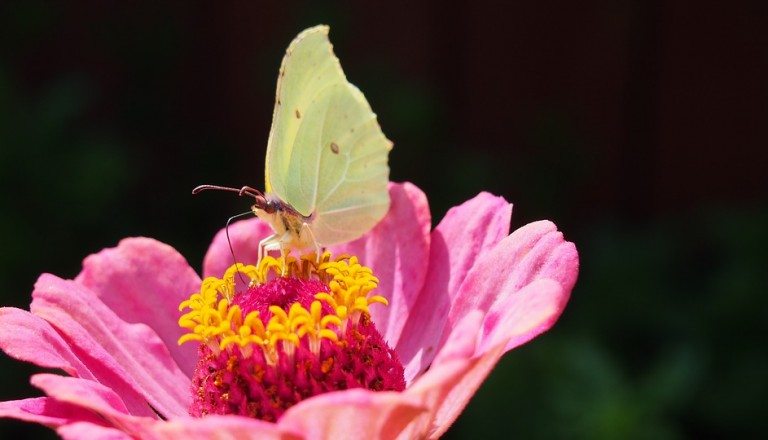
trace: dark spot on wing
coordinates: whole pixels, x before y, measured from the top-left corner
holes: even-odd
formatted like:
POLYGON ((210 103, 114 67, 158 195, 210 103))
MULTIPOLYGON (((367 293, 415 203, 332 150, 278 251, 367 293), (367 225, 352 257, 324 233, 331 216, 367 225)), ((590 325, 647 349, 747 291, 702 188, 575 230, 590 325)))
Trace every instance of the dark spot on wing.
POLYGON ((301 118, 301 114, 298 108, 296 109, 295 110, 295 115, 297 119, 300 119, 301 118))
POLYGON ((339 148, 338 144, 334 143, 336 142, 331 142, 330 147, 331 151, 335 154, 339 154, 340 149, 339 148))

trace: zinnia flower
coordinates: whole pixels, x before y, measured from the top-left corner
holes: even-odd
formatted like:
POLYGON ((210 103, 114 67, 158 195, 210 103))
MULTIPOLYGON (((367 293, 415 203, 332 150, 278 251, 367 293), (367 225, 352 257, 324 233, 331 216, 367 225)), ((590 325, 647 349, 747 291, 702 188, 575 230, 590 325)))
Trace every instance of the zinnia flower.
MULTIPOLYGON (((44 273, 36 283, 29 312, 14 308, 0 308, 0 347, 11 357, 70 374, 36 373, 30 381, 47 396, 0 403, 0 415, 48 425, 65 438, 272 438, 276 439, 437 438, 446 431, 503 354, 552 327, 564 308, 578 273, 578 253, 550 221, 530 223, 509 235, 511 204, 486 192, 451 210, 433 231, 426 197, 415 185, 391 183, 392 208, 382 222, 360 240, 333 248, 318 265, 312 257, 297 264, 281 278, 274 275, 253 283, 230 270, 233 256, 222 230, 215 238, 204 260, 204 282, 175 249, 149 238, 129 238, 84 260, 82 272, 72 281, 44 273), (267 304, 279 294, 290 294, 300 306, 267 304)), ((232 224, 229 231, 236 259, 255 265, 258 241, 271 231, 258 218, 232 224)), ((237 269, 258 278, 269 273, 243 264, 237 269)))

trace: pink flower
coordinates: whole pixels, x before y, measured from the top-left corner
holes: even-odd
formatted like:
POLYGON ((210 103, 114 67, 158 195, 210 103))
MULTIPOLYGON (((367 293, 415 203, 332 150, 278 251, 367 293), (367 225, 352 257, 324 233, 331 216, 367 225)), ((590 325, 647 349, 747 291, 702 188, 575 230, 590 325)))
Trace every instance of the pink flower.
MULTIPOLYGON (((431 219, 426 197, 415 185, 391 183, 392 209, 372 232, 356 241, 331 250, 334 254, 349 253, 368 265, 380 281, 377 291, 389 299, 389 307, 370 307, 372 321, 403 363, 406 388, 402 392, 359 389, 329 392, 311 397, 288 408, 275 423, 234 415, 188 416, 192 400, 191 381, 198 361, 195 344, 176 344, 186 331, 178 326, 179 304, 201 288, 201 279, 176 250, 149 238, 130 238, 85 259, 82 272, 72 281, 44 273, 36 283, 29 312, 13 308, 0 308, 0 346, 9 356, 47 368, 61 369, 72 377, 46 373, 33 375, 31 382, 48 396, 0 403, 0 415, 45 424, 65 438, 362 438, 437 438, 446 431, 502 355, 550 328, 564 309, 578 273, 578 255, 573 244, 564 240, 554 225, 546 220, 529 224, 509 234, 511 207, 504 199, 483 193, 455 208, 430 232, 431 219)), ((269 233, 267 225, 255 219, 237 223, 229 229, 237 259, 256 262, 258 240, 269 233)), ((204 261, 204 275, 221 276, 233 261, 224 234, 217 234, 204 261)))

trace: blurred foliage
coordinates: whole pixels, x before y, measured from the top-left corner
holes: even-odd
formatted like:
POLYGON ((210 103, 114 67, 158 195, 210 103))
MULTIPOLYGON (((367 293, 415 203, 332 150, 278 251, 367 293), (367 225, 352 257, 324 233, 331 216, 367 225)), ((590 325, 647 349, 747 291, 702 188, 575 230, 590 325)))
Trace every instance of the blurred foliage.
MULTIPOLYGON (((35 278, 43 271, 74 278, 84 257, 127 236, 148 235, 175 246, 198 269, 209 240, 229 216, 247 209, 248 202, 223 195, 193 199, 188 192, 198 183, 259 184, 277 66, 288 41, 300 29, 322 21, 333 25, 333 40, 349 77, 367 94, 388 136, 396 142, 391 158, 393 180, 415 182, 428 194, 436 223, 448 208, 486 189, 514 201, 516 227, 536 218, 552 218, 581 251, 581 275, 563 317, 550 333, 506 355, 445 438, 658 439, 759 437, 768 389, 768 365, 765 281, 768 207, 760 203, 705 203, 681 210, 649 212, 645 219, 627 218, 610 206, 590 211, 580 204, 596 186, 600 156, 570 106, 542 100, 531 110, 521 136, 527 148, 511 149, 507 137, 480 147, 460 136, 452 118, 456 90, 446 90, 440 78, 427 78, 393 68, 394 63, 368 50, 355 54, 354 16, 347 8, 306 5, 286 10, 290 19, 274 24, 270 38, 236 63, 254 82, 226 100, 215 98, 228 94, 226 76, 214 74, 225 67, 203 58, 217 51, 197 52, 214 32, 181 18, 192 6, 143 4, 117 12, 96 8, 97 19, 76 21, 51 2, 7 2, 0 6, 0 276, 2 305, 27 308, 35 278), (236 106, 251 101, 256 115, 236 106), (209 70, 197 74, 184 70, 191 66, 209 70)), ((0 355, 0 400, 39 395, 26 379, 37 369, 0 355)), ((0 438, 54 437, 46 428, 0 419, 0 438)))

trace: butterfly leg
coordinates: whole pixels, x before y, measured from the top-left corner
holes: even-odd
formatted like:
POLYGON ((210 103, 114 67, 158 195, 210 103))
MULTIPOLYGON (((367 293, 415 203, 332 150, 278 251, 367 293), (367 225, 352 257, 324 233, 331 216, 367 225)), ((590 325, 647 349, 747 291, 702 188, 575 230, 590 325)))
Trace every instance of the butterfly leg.
POLYGON ((304 236, 305 232, 308 236, 314 248, 316 256, 316 263, 320 262, 322 248, 316 239, 309 224, 305 222, 302 225, 302 231, 301 235, 304 236))
POLYGON ((273 234, 265 238, 260 241, 258 247, 258 259, 257 266, 259 265, 264 257, 268 251, 276 249, 276 245, 279 246, 279 238, 278 234, 273 234))
POLYGON ((281 257, 281 276, 285 276, 287 269, 287 257, 290 252, 291 248, 288 244, 292 237, 290 231, 287 231, 281 235, 274 234, 261 241, 259 245, 260 260, 270 251, 279 250, 281 257))

